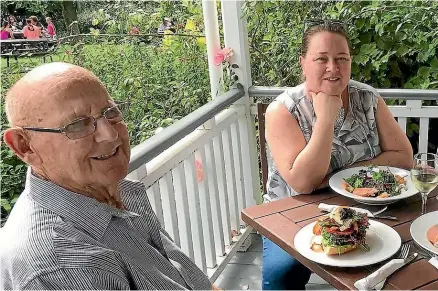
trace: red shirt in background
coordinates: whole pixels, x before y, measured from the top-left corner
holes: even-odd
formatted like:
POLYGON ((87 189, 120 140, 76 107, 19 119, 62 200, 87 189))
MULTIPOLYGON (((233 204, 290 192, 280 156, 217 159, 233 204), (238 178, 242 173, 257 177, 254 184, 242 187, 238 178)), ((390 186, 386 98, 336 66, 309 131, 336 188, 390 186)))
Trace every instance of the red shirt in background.
POLYGON ((26 25, 23 29, 23 34, 26 38, 27 39, 39 39, 41 34, 41 30, 39 27, 31 25, 32 26, 26 25))
POLYGON ((49 23, 51 24, 48 24, 47 29, 48 34, 53 37, 55 34, 56 36, 56 31, 55 27, 53 23, 49 23))

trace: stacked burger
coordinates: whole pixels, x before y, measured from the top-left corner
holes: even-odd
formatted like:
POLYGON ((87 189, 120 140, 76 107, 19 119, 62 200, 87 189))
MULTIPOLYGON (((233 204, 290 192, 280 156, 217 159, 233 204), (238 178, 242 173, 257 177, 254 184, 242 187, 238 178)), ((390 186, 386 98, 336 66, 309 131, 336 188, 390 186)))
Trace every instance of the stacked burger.
POLYGON ((366 242, 366 232, 369 227, 368 218, 366 214, 358 212, 351 208, 339 206, 334 209, 326 216, 319 218, 313 228, 313 233, 316 235, 312 241, 311 249, 318 252, 324 252, 329 255, 338 255, 352 251, 359 247, 363 247, 368 252, 369 248, 366 242))

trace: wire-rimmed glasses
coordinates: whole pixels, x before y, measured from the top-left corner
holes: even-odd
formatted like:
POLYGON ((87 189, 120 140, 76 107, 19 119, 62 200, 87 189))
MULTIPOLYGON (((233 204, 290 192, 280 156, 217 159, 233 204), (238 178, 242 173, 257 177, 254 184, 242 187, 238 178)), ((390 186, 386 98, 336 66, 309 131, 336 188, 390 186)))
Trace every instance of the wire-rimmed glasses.
POLYGON ((97 127, 97 120, 100 118, 105 117, 107 121, 111 124, 115 124, 121 122, 123 119, 123 114, 129 107, 129 102, 123 102, 107 108, 102 110, 102 112, 97 116, 82 117, 75 120, 61 127, 57 128, 30 127, 21 127, 25 130, 41 132, 60 133, 65 134, 68 138, 73 140, 85 137, 95 132, 97 127))

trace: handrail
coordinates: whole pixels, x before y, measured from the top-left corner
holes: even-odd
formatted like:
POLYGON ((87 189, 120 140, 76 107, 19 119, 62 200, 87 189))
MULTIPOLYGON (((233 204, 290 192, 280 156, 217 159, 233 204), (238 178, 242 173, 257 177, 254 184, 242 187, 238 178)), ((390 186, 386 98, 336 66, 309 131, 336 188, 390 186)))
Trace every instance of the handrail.
POLYGON ((217 97, 212 100, 183 118, 176 123, 171 125, 142 143, 134 147, 131 152, 131 158, 129 166, 129 173, 137 169, 142 165, 147 163, 162 152, 170 147, 221 111, 244 96, 244 91, 239 89, 232 89, 223 95, 217 97))
POLYGON ((74 39, 78 37, 91 37, 98 38, 109 37, 107 38, 114 37, 124 38, 126 37, 130 38, 147 37, 151 36, 154 37, 174 36, 189 37, 205 37, 205 35, 199 34, 187 34, 175 33, 163 34, 157 33, 135 34, 102 34, 98 33, 100 34, 77 34, 60 37, 59 39, 61 42, 66 40, 69 39, 74 39))
MULTIPOLYGON (((438 100, 438 90, 426 89, 376 89, 379 94, 385 99, 390 99, 413 100, 417 99, 426 100, 438 100)), ((279 95, 283 92, 290 87, 277 87, 257 86, 253 86, 248 89, 249 96, 254 97, 275 97, 279 95)))

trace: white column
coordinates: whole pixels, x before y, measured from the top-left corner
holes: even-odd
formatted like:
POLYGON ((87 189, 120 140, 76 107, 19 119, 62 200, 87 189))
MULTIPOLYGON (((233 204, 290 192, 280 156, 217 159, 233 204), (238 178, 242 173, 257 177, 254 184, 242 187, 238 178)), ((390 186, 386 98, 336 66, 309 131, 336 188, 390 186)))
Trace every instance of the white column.
POLYGON ((214 58, 216 51, 221 48, 220 43, 219 30, 217 10, 216 0, 203 0, 202 2, 205 30, 207 50, 210 82, 211 92, 212 98, 214 98, 222 93, 219 85, 222 75, 222 67, 214 65, 214 58))
MULTIPOLYGON (((250 61, 247 26, 246 18, 243 18, 242 12, 243 14, 242 8, 244 1, 234 0, 222 0, 222 17, 224 36, 225 47, 229 47, 233 49, 234 54, 231 58, 231 63, 235 63, 238 64, 239 68, 234 70, 239 78, 238 82, 241 83, 246 91, 252 85, 250 61)), ((248 98, 242 98, 244 104, 248 104, 252 101, 248 98)))
POLYGON ((242 7, 245 1, 231 0, 222 0, 221 4, 225 46, 233 49, 234 54, 229 62, 237 64, 240 68, 234 69, 238 77, 238 83, 242 84, 246 94, 239 101, 235 103, 235 107, 240 107, 244 112, 243 118, 240 120, 241 124, 241 144, 246 146, 242 151, 242 159, 244 178, 246 206, 252 206, 256 201, 261 202, 260 188, 259 169, 257 155, 257 149, 255 125, 254 118, 251 114, 250 109, 251 104, 253 103, 247 92, 249 87, 252 86, 250 59, 246 18, 243 17, 243 12, 242 7))
MULTIPOLYGON (((219 30, 217 10, 216 0, 203 0, 202 2, 205 31, 207 50, 209 72, 211 93, 212 99, 221 94, 222 90, 220 84, 222 77, 222 66, 216 66, 214 63, 214 57, 217 50, 221 48, 220 43, 219 30)), ((213 118, 204 124, 204 129, 210 129, 215 123, 213 118)))

